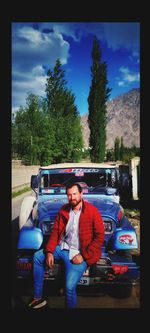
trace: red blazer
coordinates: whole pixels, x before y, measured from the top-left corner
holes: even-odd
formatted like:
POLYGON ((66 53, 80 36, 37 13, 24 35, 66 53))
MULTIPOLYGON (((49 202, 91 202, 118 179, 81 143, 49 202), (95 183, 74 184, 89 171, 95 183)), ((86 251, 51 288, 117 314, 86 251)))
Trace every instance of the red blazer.
MULTIPOLYGON (((79 220, 79 230, 80 252, 89 266, 97 262, 101 256, 101 247, 103 243, 104 239, 104 226, 101 214, 95 206, 85 201, 82 201, 82 209, 79 220)), ((64 234, 66 229, 66 225, 69 219, 69 215, 70 207, 69 203, 62 206, 62 207, 58 213, 49 239, 45 246, 45 252, 53 252, 56 246, 58 245, 64 234)))

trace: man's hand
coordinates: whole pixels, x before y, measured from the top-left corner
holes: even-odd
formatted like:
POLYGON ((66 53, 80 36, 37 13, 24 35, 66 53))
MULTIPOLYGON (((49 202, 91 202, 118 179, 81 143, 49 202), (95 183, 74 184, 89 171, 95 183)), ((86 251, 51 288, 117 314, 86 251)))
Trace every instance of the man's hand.
POLYGON ((79 254, 75 255, 72 259, 72 263, 75 264, 79 264, 83 262, 84 260, 81 254, 79 254))
POLYGON ((48 267, 52 268, 54 264, 54 257, 52 253, 47 253, 46 256, 46 263, 48 267))

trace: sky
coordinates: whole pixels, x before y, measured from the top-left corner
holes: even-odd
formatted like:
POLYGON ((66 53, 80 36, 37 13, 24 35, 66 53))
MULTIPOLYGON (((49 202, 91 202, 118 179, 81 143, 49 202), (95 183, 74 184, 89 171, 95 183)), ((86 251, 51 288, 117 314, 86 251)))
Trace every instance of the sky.
POLYGON ((25 106, 28 93, 32 93, 41 96, 45 97, 45 87, 48 68, 53 70, 57 59, 60 59, 67 83, 67 88, 75 95, 75 104, 81 116, 88 112, 88 97, 91 84, 92 49, 94 35, 98 40, 102 55, 102 62, 106 62, 107 66, 107 73, 108 87, 112 89, 108 100, 110 100, 132 89, 140 87, 140 22, 12 22, 12 78, 12 112, 16 113, 20 106, 25 106))

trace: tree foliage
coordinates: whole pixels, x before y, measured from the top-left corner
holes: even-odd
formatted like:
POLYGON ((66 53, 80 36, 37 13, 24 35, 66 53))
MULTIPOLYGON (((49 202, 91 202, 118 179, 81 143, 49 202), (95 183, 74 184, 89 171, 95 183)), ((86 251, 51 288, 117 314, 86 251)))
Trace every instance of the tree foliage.
POLYGON ((89 94, 88 99, 89 108, 88 121, 90 130, 90 134, 89 143, 91 148, 90 153, 92 163, 93 162, 103 162, 105 157, 106 143, 106 102, 109 96, 111 90, 107 86, 108 83, 107 78, 107 66, 105 62, 102 62, 102 56, 98 41, 95 36, 93 43, 92 56, 92 63, 91 72, 92 80, 89 94))
POLYGON ((46 98, 39 97, 31 93, 26 97, 26 105, 24 108, 21 106, 12 120, 12 155, 25 160, 29 164, 38 164, 42 165, 46 164, 57 163, 68 161, 76 161, 80 160, 83 146, 83 141, 79 113, 75 104, 75 96, 67 87, 67 83, 65 79, 65 74, 61 67, 61 63, 58 59, 53 70, 48 69, 46 88, 45 90, 46 94, 46 98))
POLYGON ((67 87, 67 82, 65 79, 65 74, 61 67, 60 59, 57 59, 56 64, 52 72, 50 69, 47 74, 48 75, 47 80, 46 88, 47 100, 47 112, 49 116, 53 121, 54 126, 55 146, 55 150, 54 159, 56 163, 68 161, 76 161, 80 159, 83 146, 82 129, 81 131, 80 118, 79 113, 75 104, 75 97, 73 93, 67 87))
POLYGON ((31 164, 40 164, 42 165, 48 161, 52 161, 52 151, 51 147, 54 140, 53 129, 52 123, 48 121, 48 119, 43 112, 44 106, 41 101, 40 97, 33 94, 28 94, 26 101, 26 105, 23 109, 21 106, 16 114, 15 121, 12 128, 13 128, 12 133, 13 151, 17 154, 19 158, 23 159, 26 163, 31 164))
POLYGON ((115 140, 114 145, 114 149, 108 149, 106 153, 106 160, 109 161, 117 161, 119 160, 123 162, 128 163, 132 158, 136 156, 140 156, 140 148, 133 145, 132 147, 128 147, 124 145, 123 141, 123 137, 119 138, 120 137, 116 137, 115 140))
POLYGON ((114 145, 114 155, 115 161, 120 160, 120 141, 119 137, 116 137, 114 145))

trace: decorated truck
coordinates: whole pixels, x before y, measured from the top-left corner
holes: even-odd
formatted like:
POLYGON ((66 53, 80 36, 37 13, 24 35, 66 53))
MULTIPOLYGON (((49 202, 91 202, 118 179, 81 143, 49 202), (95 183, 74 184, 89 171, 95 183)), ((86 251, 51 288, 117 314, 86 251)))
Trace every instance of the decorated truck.
MULTIPOLYGON (((133 250, 138 249, 139 245, 139 240, 135 230, 128 219, 125 215, 124 210, 120 203, 119 192, 120 180, 119 169, 116 165, 105 163, 64 163, 60 164, 53 164, 49 166, 40 167, 38 174, 31 176, 31 187, 34 194, 25 197, 22 202, 19 218, 19 228, 20 228, 17 248, 16 267, 16 276, 17 280, 27 280, 32 281, 33 277, 33 253, 44 247, 52 230, 56 216, 59 210, 64 203, 68 202, 66 192, 66 185, 73 182, 77 182, 82 186, 83 196, 84 200, 90 202, 97 207, 101 214, 104 222, 105 238, 102 248, 102 256, 95 264, 87 268, 79 282, 79 286, 95 286, 108 285, 113 293, 119 294, 123 297, 128 297, 131 293, 133 284, 138 283, 140 279, 140 268, 138 263, 133 254, 133 250)), ((64 279, 63 267, 61 262, 55 262, 53 268, 47 268, 45 274, 45 279, 48 283, 55 282, 59 287, 63 287, 64 279)))

